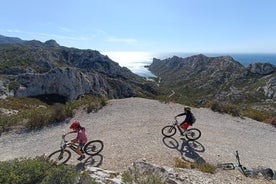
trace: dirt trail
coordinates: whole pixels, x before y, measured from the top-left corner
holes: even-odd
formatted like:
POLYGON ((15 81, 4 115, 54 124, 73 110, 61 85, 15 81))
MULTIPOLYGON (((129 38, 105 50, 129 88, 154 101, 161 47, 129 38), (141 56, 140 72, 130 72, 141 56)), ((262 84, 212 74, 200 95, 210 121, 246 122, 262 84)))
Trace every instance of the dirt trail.
MULTIPOLYGON (((123 171, 134 161, 142 160, 163 166, 173 166, 175 157, 182 157, 187 160, 199 160, 211 163, 235 162, 234 151, 239 150, 241 161, 245 166, 255 168, 259 166, 265 167, 269 167, 276 170, 276 129, 269 125, 252 120, 247 118, 243 119, 213 112, 207 109, 199 108, 192 109, 197 119, 197 121, 194 126, 202 131, 202 137, 193 144, 182 139, 177 134, 172 138, 164 138, 161 133, 161 130, 164 126, 173 122, 173 117, 183 111, 183 106, 178 104, 171 103, 165 104, 158 101, 140 98, 126 98, 128 99, 111 100, 107 106, 95 113, 88 114, 84 112, 77 114, 75 118, 70 121, 79 120, 86 129, 89 139, 101 139, 104 143, 104 149, 101 154, 93 159, 87 159, 80 163, 76 160, 77 155, 73 152, 73 158, 69 159, 71 163, 78 164, 96 165, 102 168, 117 171, 123 171)), ((31 157, 39 155, 48 154, 59 148, 61 134, 69 130, 69 124, 63 124, 45 128, 41 130, 22 134, 11 133, 5 134, 0 137, 0 160, 4 160, 22 157, 31 157)))

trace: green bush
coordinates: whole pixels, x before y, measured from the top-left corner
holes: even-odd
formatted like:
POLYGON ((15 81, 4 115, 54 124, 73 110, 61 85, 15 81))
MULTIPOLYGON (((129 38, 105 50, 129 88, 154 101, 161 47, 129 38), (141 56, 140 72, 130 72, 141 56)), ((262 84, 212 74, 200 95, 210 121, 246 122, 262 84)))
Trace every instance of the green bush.
POLYGON ((19 83, 15 81, 11 81, 8 86, 8 88, 10 91, 13 90, 17 89, 21 86, 20 85, 19 83))
POLYGON ((27 119, 26 127, 29 129, 33 129, 40 128, 53 122, 54 122, 54 117, 52 115, 52 111, 50 109, 40 108, 33 108, 35 109, 30 109, 23 112, 25 113, 21 115, 27 119))
POLYGON ((0 108, 11 109, 19 111, 19 113, 11 115, 0 115, 0 133, 7 131, 12 127, 23 126, 29 129, 36 129, 51 124, 55 122, 59 122, 63 121, 67 118, 73 117, 77 109, 82 108, 86 109, 88 113, 99 109, 107 104, 107 99, 103 97, 96 97, 92 95, 85 95, 84 97, 78 100, 74 100, 66 103, 67 104, 58 104, 48 105, 35 98, 8 98, 4 100, 0 98, 0 108))
POLYGON ((50 162, 44 157, 37 157, 33 159, 27 158, 17 159, 8 161, 4 161, 0 162, 0 183, 7 184, 31 184, 29 183, 41 184, 52 183, 50 184, 59 183, 76 183, 76 180, 79 178, 80 174, 74 166, 61 165, 57 166, 50 162))
POLYGON ((211 109, 211 110, 215 112, 224 113, 231 114, 233 116, 240 116, 241 112, 240 114, 239 107, 237 106, 228 104, 224 104, 212 101, 210 102, 205 106, 207 107, 211 109))

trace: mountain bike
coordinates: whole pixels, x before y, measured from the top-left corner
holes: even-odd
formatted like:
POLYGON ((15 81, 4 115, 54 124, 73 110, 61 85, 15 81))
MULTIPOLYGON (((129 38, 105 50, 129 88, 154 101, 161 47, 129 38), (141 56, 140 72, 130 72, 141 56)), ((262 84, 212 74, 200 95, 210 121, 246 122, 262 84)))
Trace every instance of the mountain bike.
POLYGON ((185 136, 188 140, 195 140, 199 139, 201 135, 201 131, 199 129, 195 128, 190 128, 183 132, 183 130, 178 126, 178 122, 176 118, 175 117, 175 121, 172 125, 168 125, 162 128, 162 134, 166 137, 170 137, 176 134, 177 130, 178 130, 181 136, 185 136))
MULTIPOLYGON (((77 145, 70 142, 66 140, 64 136, 62 136, 62 139, 60 145, 60 149, 56 151, 55 151, 48 156, 48 159, 54 162, 58 165, 61 164, 65 164, 71 157, 71 151, 65 148, 69 147, 71 150, 77 153, 77 145)), ((93 156, 99 154, 103 149, 103 142, 100 140, 93 140, 86 143, 81 151, 84 153, 85 153, 90 156, 93 156)))
POLYGON ((253 174, 253 170, 251 169, 249 169, 245 167, 241 164, 239 154, 237 150, 235 154, 235 155, 237 162, 238 163, 228 163, 218 164, 217 167, 222 169, 225 170, 233 170, 238 169, 241 173, 245 175, 246 177, 254 175, 253 174))

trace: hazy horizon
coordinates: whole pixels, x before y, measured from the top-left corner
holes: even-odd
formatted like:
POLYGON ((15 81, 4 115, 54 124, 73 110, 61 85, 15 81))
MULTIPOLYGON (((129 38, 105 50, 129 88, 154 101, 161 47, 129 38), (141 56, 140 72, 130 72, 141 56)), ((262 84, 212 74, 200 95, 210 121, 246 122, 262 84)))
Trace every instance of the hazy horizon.
POLYGON ((150 72, 143 66, 147 65, 151 65, 152 61, 153 58, 162 59, 170 58, 174 56, 183 57, 183 58, 188 57, 194 55, 201 54, 205 55, 209 57, 223 56, 228 55, 240 63, 245 66, 248 66, 249 64, 258 62, 265 63, 270 63, 274 65, 275 67, 276 63, 276 53, 265 54, 257 53, 222 53, 196 53, 174 52, 155 53, 145 52, 126 52, 120 51, 122 52, 102 52, 103 55, 107 55, 109 58, 118 63, 121 67, 125 67, 129 68, 132 72, 142 76, 152 76, 151 72, 150 72))

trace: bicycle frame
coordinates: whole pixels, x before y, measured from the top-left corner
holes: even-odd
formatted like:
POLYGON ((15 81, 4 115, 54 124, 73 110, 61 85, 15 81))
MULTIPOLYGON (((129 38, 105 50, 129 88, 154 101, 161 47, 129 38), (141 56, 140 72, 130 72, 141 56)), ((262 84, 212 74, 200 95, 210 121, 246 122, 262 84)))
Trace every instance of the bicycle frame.
POLYGON ((249 169, 248 169, 241 164, 239 154, 237 150, 235 154, 235 155, 237 162, 238 163, 229 163, 219 164, 220 166, 221 167, 226 170, 235 170, 236 168, 243 174, 247 177, 253 174, 253 171, 249 169))
POLYGON ((238 162, 238 166, 239 168, 246 177, 248 176, 248 173, 246 172, 247 170, 247 168, 243 166, 240 162, 240 159, 238 151, 237 150, 235 155, 238 162))
POLYGON ((179 129, 180 134, 184 134, 184 131, 185 133, 188 129, 186 131, 182 129, 179 125, 178 121, 175 117, 175 123, 173 124, 176 128, 177 126, 178 131, 179 129))
MULTIPOLYGON (((73 151, 78 154, 77 149, 77 145, 72 143, 70 143, 66 140, 65 139, 63 136, 61 143, 61 149, 63 154, 63 150, 67 149, 65 148, 68 147, 73 151)), ((82 152, 82 149, 81 150, 82 152)))

